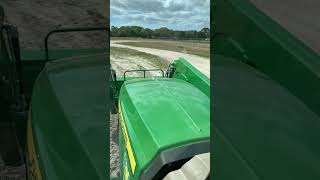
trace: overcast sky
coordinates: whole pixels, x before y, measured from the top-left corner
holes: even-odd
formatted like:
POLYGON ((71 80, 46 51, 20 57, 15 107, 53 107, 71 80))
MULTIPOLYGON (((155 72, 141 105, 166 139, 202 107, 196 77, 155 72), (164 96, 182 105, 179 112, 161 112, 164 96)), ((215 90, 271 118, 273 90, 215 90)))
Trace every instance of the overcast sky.
POLYGON ((133 25, 145 27, 153 29, 161 27, 167 27, 171 29, 180 30, 200 30, 205 27, 209 28, 210 24, 210 0, 110 0, 111 15, 111 19, 110 20, 111 26, 118 26, 116 27, 124 26, 133 25))

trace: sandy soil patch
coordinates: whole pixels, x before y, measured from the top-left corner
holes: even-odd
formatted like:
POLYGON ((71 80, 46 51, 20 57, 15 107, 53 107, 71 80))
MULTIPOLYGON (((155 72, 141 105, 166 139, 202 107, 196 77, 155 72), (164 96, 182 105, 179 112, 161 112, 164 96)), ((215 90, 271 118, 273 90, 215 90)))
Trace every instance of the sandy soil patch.
MULTIPOLYGON (((20 38, 20 43, 22 48, 35 49, 43 48, 44 44, 44 38, 49 31, 57 28, 70 27, 82 27, 107 25, 107 17, 108 11, 107 4, 108 0, 94 0, 90 1, 84 0, 57 0, 53 1, 45 0, 1 0, 0 4, 5 9, 6 19, 9 23, 18 27, 20 38)), ((69 33, 53 36, 50 40, 50 45, 53 47, 99 47, 106 46, 106 40, 107 36, 103 33, 99 32, 92 32, 88 33, 69 33)))
POLYGON ((111 40, 111 47, 129 48, 138 51, 143 52, 154 55, 160 57, 170 63, 182 57, 184 58, 194 66, 208 77, 210 78, 210 59, 184 53, 177 52, 165 50, 153 49, 154 48, 137 47, 119 44, 117 43, 122 42, 129 42, 140 41, 138 40, 111 40))

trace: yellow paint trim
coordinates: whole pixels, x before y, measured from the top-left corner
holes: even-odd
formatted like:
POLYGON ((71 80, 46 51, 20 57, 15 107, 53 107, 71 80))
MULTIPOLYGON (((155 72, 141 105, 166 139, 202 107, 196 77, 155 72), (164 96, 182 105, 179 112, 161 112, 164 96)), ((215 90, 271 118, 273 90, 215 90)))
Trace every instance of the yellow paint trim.
POLYGON ((119 112, 119 116, 121 127, 125 142, 128 155, 131 168, 132 174, 134 175, 135 170, 136 166, 136 162, 135 160, 133 151, 131 145, 130 141, 126 127, 124 119, 122 112, 121 105, 120 101, 119 100, 118 108, 119 112))
POLYGON ((125 166, 125 170, 124 177, 125 175, 125 180, 128 180, 129 178, 129 173, 127 165, 125 166))
POLYGON ((31 113, 29 110, 29 113, 27 125, 27 152, 28 158, 27 156, 28 162, 28 170, 31 180, 42 180, 42 177, 39 166, 38 159, 35 148, 31 122, 31 113))

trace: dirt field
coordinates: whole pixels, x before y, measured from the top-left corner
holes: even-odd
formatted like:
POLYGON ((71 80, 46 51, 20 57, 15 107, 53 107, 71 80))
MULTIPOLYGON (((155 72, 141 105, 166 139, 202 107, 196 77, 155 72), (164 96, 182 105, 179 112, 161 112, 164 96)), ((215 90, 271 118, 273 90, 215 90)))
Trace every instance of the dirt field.
MULTIPOLYGON (((169 64, 168 62, 160 57, 150 54, 134 50, 127 48, 112 47, 110 53, 111 51, 110 61, 111 59, 112 68, 116 70, 117 76, 118 76, 122 77, 124 72, 127 70, 140 69, 154 69, 159 68, 165 71, 169 64)), ((155 75, 159 74, 160 73, 153 72, 150 74, 155 75)), ((136 73, 130 74, 132 75, 136 75, 141 76, 141 73, 140 75, 136 73)))
MULTIPOLYGON (((111 47, 125 48, 130 49, 137 51, 142 52, 156 56, 157 56, 164 60, 168 63, 170 63, 179 58, 182 57, 184 58, 203 73, 208 77, 210 78, 210 58, 207 58, 182 52, 177 52, 177 49, 169 50, 162 50, 165 48, 163 48, 168 42, 164 41, 154 40, 146 40, 142 39, 140 40, 111 40, 111 47), (141 46, 146 42, 148 45, 153 44, 151 47, 156 47, 161 49, 159 49, 146 47, 140 47, 132 46, 137 44, 141 46), (123 45, 125 44, 131 44, 129 45, 123 45)), ((112 66, 117 60, 116 58, 111 58, 111 62, 112 66)), ((203 45, 201 46, 207 46, 207 52, 209 55, 209 49, 210 49, 208 45, 203 45)), ((195 45, 195 47, 193 50, 198 48, 199 45, 195 45)), ((111 57, 113 56, 112 50, 111 52, 111 57)), ((182 44, 182 42, 178 42, 175 44, 179 43, 182 44)), ((189 48, 191 48, 189 44, 188 43, 189 48)), ((202 47, 202 50, 206 48, 202 47)), ((166 49, 170 49, 170 46, 169 48, 166 49)))
MULTIPOLYGON (((7 22, 18 27, 20 38, 21 47, 30 49, 34 48, 38 49, 43 48, 44 38, 49 31, 58 28, 71 27, 105 26, 108 24, 107 17, 109 9, 107 8, 108 0, 93 0, 89 1, 85 0, 57 0, 53 1, 41 0, 1 0, 0 5, 4 7, 7 22)), ((67 33, 62 35, 53 36, 50 40, 50 45, 53 47, 100 47, 108 45, 106 41, 107 36, 99 32, 90 33, 85 33, 71 34, 67 33)))
POLYGON ((187 54, 194 55, 206 58, 210 58, 210 46, 209 41, 195 41, 197 40, 192 41, 188 41, 188 40, 184 41, 164 40, 157 40, 143 39, 139 39, 141 40, 131 41, 117 42, 117 44, 119 44, 138 47, 145 47, 149 48, 165 50, 178 52, 187 54))
POLYGON ((120 172, 119 165, 119 150, 118 139, 119 141, 118 132, 119 134, 118 127, 118 122, 117 124, 118 115, 116 114, 111 114, 110 112, 110 177, 113 178, 118 177, 120 172))

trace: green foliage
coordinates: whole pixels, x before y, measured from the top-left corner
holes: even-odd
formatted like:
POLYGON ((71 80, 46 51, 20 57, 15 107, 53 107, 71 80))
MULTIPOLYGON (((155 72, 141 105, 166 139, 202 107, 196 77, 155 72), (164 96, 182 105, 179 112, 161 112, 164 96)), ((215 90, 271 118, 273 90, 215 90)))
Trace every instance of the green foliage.
POLYGON ((186 31, 172 30, 165 27, 160 27, 162 28, 152 30, 152 29, 140 27, 141 26, 121 26, 120 28, 113 26, 111 28, 111 36, 114 37, 136 37, 158 39, 170 39, 181 40, 202 39, 209 39, 210 35, 210 29, 208 28, 204 28, 199 31, 192 30, 188 31, 186 31))

